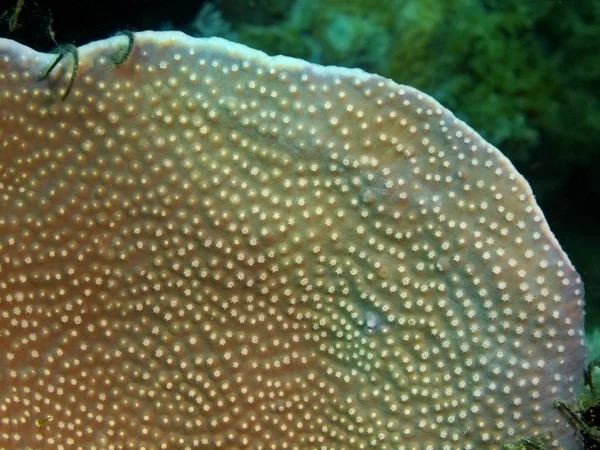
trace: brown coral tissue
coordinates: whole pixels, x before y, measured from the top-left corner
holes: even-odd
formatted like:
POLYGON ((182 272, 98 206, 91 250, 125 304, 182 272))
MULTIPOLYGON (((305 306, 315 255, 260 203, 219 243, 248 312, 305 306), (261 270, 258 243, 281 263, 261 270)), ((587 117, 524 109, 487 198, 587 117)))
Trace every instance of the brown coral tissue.
POLYGON ((127 46, 127 37, 116 37, 80 47, 77 77, 68 93, 74 59, 68 55, 42 80, 57 55, 40 54, 13 41, 0 39, 0 447, 10 449, 285 449, 492 450, 531 436, 551 449, 578 449, 576 429, 553 405, 555 398, 574 403, 583 368, 583 288, 580 278, 552 234, 527 182, 501 153, 427 94, 359 70, 322 67, 286 57, 274 57, 219 39, 193 39, 181 33, 137 33, 131 55, 116 67, 112 58, 127 46))

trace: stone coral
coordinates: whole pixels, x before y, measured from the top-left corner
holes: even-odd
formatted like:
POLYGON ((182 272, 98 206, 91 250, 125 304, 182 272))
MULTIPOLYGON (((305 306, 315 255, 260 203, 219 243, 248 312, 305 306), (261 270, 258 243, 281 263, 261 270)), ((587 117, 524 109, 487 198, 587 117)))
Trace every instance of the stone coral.
POLYGON ((122 36, 81 47, 78 77, 62 102, 71 72, 66 61, 45 80, 38 79, 55 57, 0 39, 0 446, 6 448, 205 448, 500 449, 503 444, 531 436, 555 449, 577 449, 575 429, 552 404, 556 398, 573 403, 583 364, 583 286, 550 230, 526 182, 499 151, 430 97, 414 89, 356 70, 323 67, 284 57, 273 57, 218 39, 192 39, 180 33, 136 33, 132 54, 116 68, 110 59, 126 45, 122 36))

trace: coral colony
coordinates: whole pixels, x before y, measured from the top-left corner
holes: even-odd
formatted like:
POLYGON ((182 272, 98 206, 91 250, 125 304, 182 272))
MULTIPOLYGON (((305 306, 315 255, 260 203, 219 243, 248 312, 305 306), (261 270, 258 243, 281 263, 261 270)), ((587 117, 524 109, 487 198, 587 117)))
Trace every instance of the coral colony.
POLYGON ((573 404, 583 371, 583 285, 550 230, 528 184, 505 157, 426 93, 359 70, 324 67, 285 57, 274 57, 219 39, 194 39, 180 33, 145 32, 98 41, 62 55, 41 54, 10 40, 0 40, 0 447, 10 449, 134 448, 139 449, 498 449, 530 439, 547 449, 579 449, 576 428, 554 404, 555 398, 573 404))

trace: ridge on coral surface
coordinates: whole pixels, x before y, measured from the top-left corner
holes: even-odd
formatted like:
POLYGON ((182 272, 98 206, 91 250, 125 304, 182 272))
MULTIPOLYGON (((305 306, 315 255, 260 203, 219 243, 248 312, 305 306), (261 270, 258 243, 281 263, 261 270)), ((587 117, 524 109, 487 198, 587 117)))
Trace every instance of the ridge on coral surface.
POLYGON ((575 426, 553 405, 556 399, 573 404, 583 371, 583 288, 580 278, 550 230, 526 180, 500 152, 427 94, 360 70, 321 66, 282 56, 274 57, 218 38, 197 39, 175 32, 135 32, 132 52, 116 67, 112 60, 127 44, 127 37, 115 37, 79 47, 77 76, 69 90, 74 61, 66 57, 42 80, 57 55, 42 54, 10 40, 0 40, 0 448, 262 448, 495 449, 527 437, 554 449, 579 449, 575 426))

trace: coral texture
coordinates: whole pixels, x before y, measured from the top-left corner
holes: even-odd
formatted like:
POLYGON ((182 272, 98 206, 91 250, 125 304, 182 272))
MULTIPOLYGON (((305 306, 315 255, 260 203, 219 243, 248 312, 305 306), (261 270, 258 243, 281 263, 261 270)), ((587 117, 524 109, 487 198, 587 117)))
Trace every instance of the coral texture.
POLYGON ((73 68, 67 56, 46 81, 39 78, 55 57, 0 39, 0 448, 25 448, 424 449, 495 449, 526 436, 539 436, 551 449, 577 449, 575 430, 553 405, 555 397, 573 403, 585 354, 583 342, 583 288, 577 274, 550 231, 528 185, 506 158, 427 94, 359 70, 327 68, 284 57, 274 57, 219 39, 192 39, 180 33, 136 33, 132 55, 116 68, 110 59, 127 45, 121 36, 81 47, 79 69, 72 91, 61 101, 73 68))

